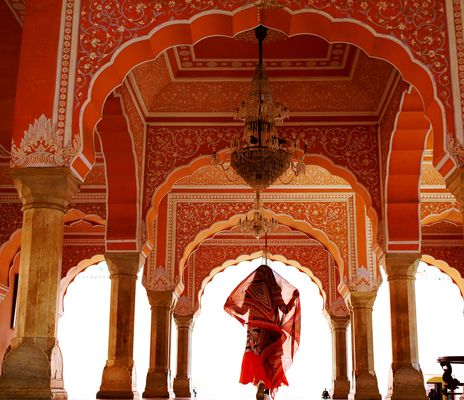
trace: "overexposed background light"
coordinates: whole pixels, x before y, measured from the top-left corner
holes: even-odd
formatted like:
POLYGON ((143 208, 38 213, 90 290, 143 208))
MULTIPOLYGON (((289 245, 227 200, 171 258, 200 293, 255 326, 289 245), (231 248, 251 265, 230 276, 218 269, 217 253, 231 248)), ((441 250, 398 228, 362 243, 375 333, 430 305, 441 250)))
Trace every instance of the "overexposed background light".
MULTIPOLYGON (((255 389, 252 385, 242 386, 238 381, 245 342, 245 329, 238 322, 223 311, 223 303, 234 287, 261 263, 260 259, 233 266, 216 275, 206 287, 202 300, 202 309, 195 322, 192 340, 192 384, 196 389, 200 400, 218 398, 232 399, 255 398, 255 389)), ((64 315, 60 318, 58 335, 64 361, 64 378, 69 400, 93 400, 101 382, 101 376, 107 355, 110 290, 109 272, 105 263, 100 263, 79 274, 69 287, 64 302, 64 315)), ((275 399, 294 400, 320 398, 322 390, 331 386, 332 355, 329 325, 322 312, 322 298, 317 287, 309 277, 296 269, 277 262, 271 262, 272 268, 300 290, 302 305, 302 323, 301 344, 292 366, 287 374, 290 386, 279 390, 275 399)), ((461 339, 464 330, 463 303, 459 290, 449 277, 435 268, 421 263, 416 278, 416 290, 420 361, 425 378, 443 374, 436 360, 439 355, 464 355, 464 345, 461 339)), ((386 396, 391 359, 391 341, 388 285, 384 276, 384 282, 379 289, 373 313, 374 349, 375 366, 381 395, 386 396)), ((151 314, 146 292, 139 279, 137 287, 135 326, 134 358, 137 371, 137 389, 140 394, 144 391, 149 359, 149 349, 151 314)), ((172 369, 172 379, 175 375, 176 330, 173 328, 172 369)), ((464 371, 455 368, 456 377, 464 379, 464 371)), ((348 330, 348 348, 351 342, 348 330)))

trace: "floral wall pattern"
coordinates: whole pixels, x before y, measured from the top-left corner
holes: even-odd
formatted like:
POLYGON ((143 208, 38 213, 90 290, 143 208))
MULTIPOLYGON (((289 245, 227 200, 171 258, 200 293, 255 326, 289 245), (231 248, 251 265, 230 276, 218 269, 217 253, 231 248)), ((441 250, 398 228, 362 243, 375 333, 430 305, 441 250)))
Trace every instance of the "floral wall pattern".
MULTIPOLYGON (((319 154, 329 159, 336 165, 346 167, 367 190, 371 197, 374 209, 381 215, 381 204, 377 132, 375 126, 356 126, 284 127, 280 130, 284 138, 298 138, 300 145, 306 144, 309 154, 319 154)), ((218 127, 149 127, 147 135, 145 178, 144 208, 146 212, 150 205, 153 194, 173 170, 189 163, 199 156, 211 156, 214 150, 218 151, 229 147, 232 138, 240 136, 243 130, 239 127, 222 128, 218 127)))
MULTIPOLYGON (((220 267, 225 261, 236 259, 239 255, 257 253, 264 247, 263 240, 251 240, 245 239, 211 239, 204 242, 190 257, 184 276, 184 282, 185 288, 175 310, 175 314, 191 314, 197 311, 200 306, 199 302, 203 283, 211 274, 213 269, 220 267)), ((288 246, 288 239, 271 238, 268 243, 270 254, 281 255, 290 260, 296 260, 304 267, 309 269, 322 284, 322 290, 327 294, 327 301, 326 306, 329 310, 338 308, 338 312, 342 312, 346 315, 348 311, 343 301, 339 310, 340 296, 337 290, 337 273, 331 270, 335 270, 332 256, 319 243, 308 239, 292 240, 292 245, 288 246)))

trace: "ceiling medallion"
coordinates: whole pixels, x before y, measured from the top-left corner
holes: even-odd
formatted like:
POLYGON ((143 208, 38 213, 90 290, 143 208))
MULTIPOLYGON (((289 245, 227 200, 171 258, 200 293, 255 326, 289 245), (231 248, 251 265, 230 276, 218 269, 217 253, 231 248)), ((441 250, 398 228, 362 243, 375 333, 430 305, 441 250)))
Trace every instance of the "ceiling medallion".
MULTIPOLYGON (((271 88, 266 74, 262 59, 262 45, 267 33, 267 27, 260 25, 254 29, 259 47, 259 59, 248 96, 238 107, 235 118, 244 122, 244 129, 242 138, 233 140, 230 167, 252 188, 257 192, 264 190, 272 184, 286 172, 290 167, 294 177, 305 171, 303 159, 304 152, 299 149, 295 140, 284 139, 278 136, 277 127, 282 125, 283 121, 289 117, 289 111, 285 106, 273 100, 271 88)), ((225 162, 220 162, 216 154, 213 157, 213 162, 226 170, 225 162)))

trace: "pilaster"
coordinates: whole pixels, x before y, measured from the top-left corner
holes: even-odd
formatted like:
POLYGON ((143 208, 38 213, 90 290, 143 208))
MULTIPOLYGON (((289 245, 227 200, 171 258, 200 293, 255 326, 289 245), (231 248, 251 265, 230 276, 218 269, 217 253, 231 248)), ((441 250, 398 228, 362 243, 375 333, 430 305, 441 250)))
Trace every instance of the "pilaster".
POLYGON ((347 302, 350 309, 351 316, 353 372, 351 390, 348 398, 351 400, 379 400, 381 399, 374 367, 373 338, 372 323, 372 311, 377 292, 373 291, 358 292, 352 291, 347 294, 347 302))
POLYGON ((64 212, 71 198, 79 190, 78 182, 68 168, 19 168, 10 170, 13 180, 23 204, 23 220, 21 238, 21 253, 20 276, 18 295, 18 308, 15 335, 4 357, 2 369, 3 373, 0 379, 0 399, 62 400, 67 398, 63 383, 62 355, 57 340, 58 295, 61 270, 64 229, 64 212))
POLYGON ((348 323, 350 320, 350 316, 334 316, 330 315, 329 319, 332 338, 332 369, 333 383, 331 393, 331 399, 347 399, 350 391, 350 383, 347 376, 347 341, 346 332, 348 323))
POLYGON ((146 382, 146 387, 142 397, 146 398, 170 398, 170 393, 169 389, 170 375, 171 322, 173 309, 177 300, 177 296, 173 290, 147 290, 148 297, 151 305, 152 313, 151 330, 150 353, 150 362, 146 382))
POLYGON ((392 338, 392 364, 388 392, 386 399, 400 400, 426 399, 423 377, 419 362, 415 296, 415 275, 420 258, 420 254, 414 253, 388 253, 385 262, 390 291, 391 324, 392 338))
POLYGON ((135 372, 133 355, 135 300, 137 273, 143 263, 143 259, 138 252, 106 252, 105 257, 110 271, 111 287, 110 317, 108 347, 108 358, 102 374, 102 382, 96 398, 101 399, 128 399, 139 398, 136 391, 135 372))
POLYGON ((173 388, 176 397, 192 397, 190 377, 191 359, 191 335, 193 327, 193 315, 174 315, 178 331, 177 369, 176 377, 174 379, 173 388))

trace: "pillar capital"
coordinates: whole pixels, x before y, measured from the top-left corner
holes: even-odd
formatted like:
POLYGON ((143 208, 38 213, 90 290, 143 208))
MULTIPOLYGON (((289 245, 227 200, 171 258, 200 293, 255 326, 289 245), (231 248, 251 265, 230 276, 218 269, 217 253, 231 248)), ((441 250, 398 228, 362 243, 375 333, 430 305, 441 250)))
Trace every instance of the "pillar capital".
POLYGON ((80 183, 68 168, 12 168, 10 171, 13 181, 25 208, 33 207, 36 208, 51 208, 64 210, 67 206, 73 195, 78 191, 80 183))
POLYGON ((121 275, 136 276, 140 269, 143 265, 145 258, 140 252, 116 252, 107 251, 105 254, 105 259, 107 262, 109 270, 111 275, 121 275))
POLYGON ((151 290, 147 289, 147 295, 152 309, 156 308, 165 309, 172 311, 175 305, 177 300, 177 296, 174 290, 151 290))
POLYGON ((193 314, 184 315, 174 314, 174 318, 176 322, 178 328, 191 328, 193 321, 193 314))
POLYGON ((339 316, 329 315, 329 321, 331 330, 346 330, 347 326, 350 321, 350 317, 349 315, 343 316, 339 316))
POLYGON ((387 276, 387 280, 390 281, 396 279, 410 279, 414 280, 416 271, 421 258, 421 253, 387 253, 384 259, 387 276))
POLYGON ((347 293, 346 299, 348 304, 351 309, 368 309, 372 310, 376 297, 378 291, 351 291, 347 293))
POLYGON ((456 198, 456 199, 462 203, 464 199, 464 168, 460 167, 455 170, 446 180, 446 185, 448 189, 456 198))

